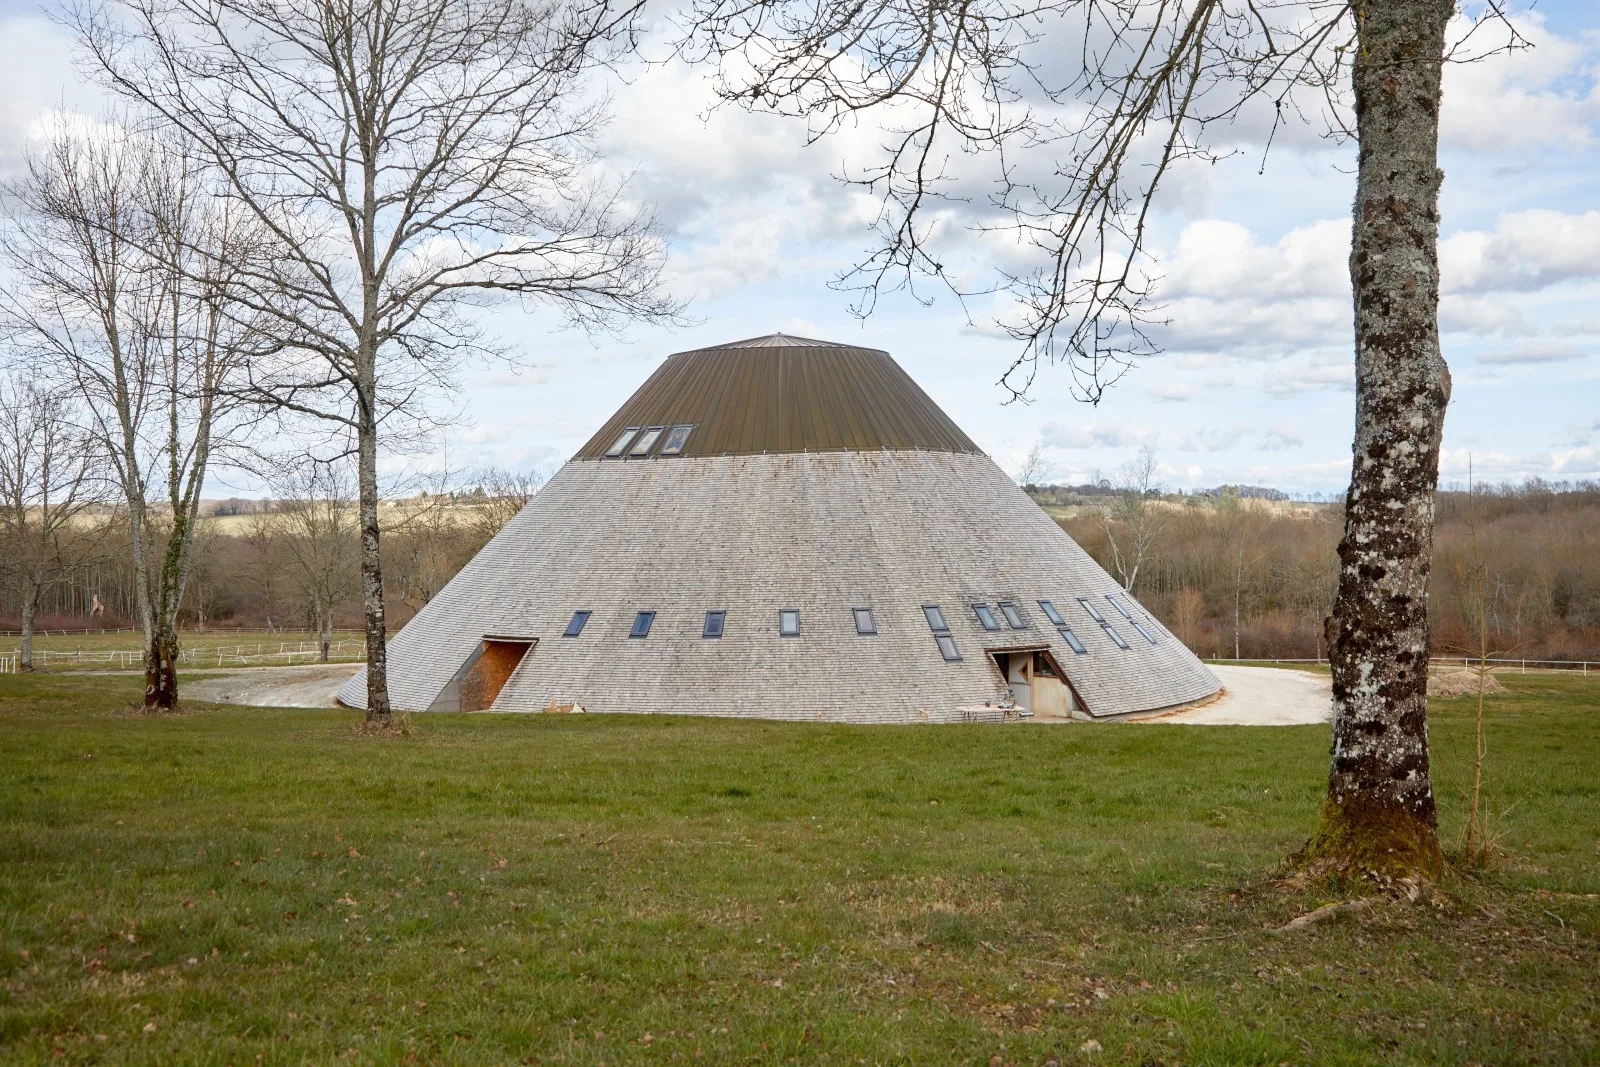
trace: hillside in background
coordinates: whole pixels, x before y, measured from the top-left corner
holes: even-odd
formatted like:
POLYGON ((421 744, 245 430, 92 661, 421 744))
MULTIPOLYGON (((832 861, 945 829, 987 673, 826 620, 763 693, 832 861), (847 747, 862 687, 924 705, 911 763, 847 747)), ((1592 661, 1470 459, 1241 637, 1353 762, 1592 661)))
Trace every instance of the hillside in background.
MULTIPOLYGON (((1205 657, 1315 658, 1326 654, 1321 625, 1331 608, 1342 519, 1340 504, 1293 500, 1264 487, 1225 487, 1201 493, 1149 494, 1135 500, 1107 486, 1030 486, 1030 495, 1109 572, 1119 575, 1118 547, 1125 558, 1137 533, 1147 542, 1132 590, 1165 624, 1205 657)), ((1476 646, 1472 525, 1485 575, 1485 610, 1491 650, 1529 658, 1600 660, 1600 485, 1531 483, 1466 492, 1447 490, 1438 495, 1438 536, 1432 590, 1434 653, 1447 654, 1476 646)), ((195 567, 185 601, 186 626, 310 628, 312 588, 334 588, 336 625, 359 625, 353 522, 321 533, 325 543, 308 552, 306 529, 290 521, 298 504, 272 501, 222 501, 210 506, 197 539, 195 567)), ((521 506, 532 486, 518 492, 425 494, 385 506, 384 574, 391 621, 400 626, 436 593, 521 506)), ((69 579, 48 592, 40 628, 126 625, 135 616, 123 529, 107 514, 102 535, 75 543, 69 579), (106 614, 88 616, 96 594, 106 614)), ((0 628, 16 629, 14 606, 7 603, 0 628)))
MULTIPOLYGON (((1323 621, 1330 612, 1337 579, 1337 547, 1342 531, 1342 505, 1222 494, 1152 496, 1130 517, 1111 491, 1094 498, 1046 486, 1031 493, 1072 537, 1113 574, 1118 573, 1115 546, 1127 547, 1141 518, 1151 528, 1149 552, 1134 583, 1135 595, 1203 656, 1234 656, 1253 657, 1324 657, 1323 621)), ((1534 481, 1523 484, 1440 492, 1431 603, 1434 655, 1477 647, 1473 525, 1484 575, 1484 608, 1490 649, 1506 655, 1558 659, 1600 659, 1600 483, 1556 484, 1534 481)))

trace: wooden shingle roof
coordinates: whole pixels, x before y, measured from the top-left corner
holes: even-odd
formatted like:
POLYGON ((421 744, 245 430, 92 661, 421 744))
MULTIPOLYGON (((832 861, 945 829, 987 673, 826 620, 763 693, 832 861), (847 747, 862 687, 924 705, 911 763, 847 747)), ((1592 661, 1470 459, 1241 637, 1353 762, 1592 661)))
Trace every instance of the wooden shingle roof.
POLYGON ((972 453, 981 451, 885 351, 776 334, 671 355, 574 457, 597 460, 627 427, 694 425, 682 455, 703 456, 814 452, 901 450, 972 453))

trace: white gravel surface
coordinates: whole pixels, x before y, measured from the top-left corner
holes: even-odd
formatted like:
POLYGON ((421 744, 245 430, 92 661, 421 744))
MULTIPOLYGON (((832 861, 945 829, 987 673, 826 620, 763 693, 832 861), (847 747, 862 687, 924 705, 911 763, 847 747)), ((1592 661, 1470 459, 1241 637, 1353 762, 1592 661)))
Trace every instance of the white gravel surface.
POLYGON ((253 706, 320 708, 336 706, 335 696, 340 686, 360 668, 360 664, 317 664, 285 667, 255 667, 229 672, 185 672, 185 681, 181 691, 182 698, 202 702, 228 703, 253 706))
POLYGON ((1331 721, 1331 681, 1326 673, 1270 667, 1209 665, 1224 685, 1224 696, 1204 706, 1133 721, 1162 724, 1247 725, 1273 726, 1324 723, 1331 721))
MULTIPOLYGON (((1328 675, 1291 669, 1239 666, 1211 666, 1226 689, 1222 697, 1206 706, 1133 721, 1142 723, 1220 725, 1293 725, 1323 723, 1331 719, 1331 690, 1328 675)), ((185 683, 182 696, 197 701, 280 707, 333 707, 339 686, 360 668, 357 664, 262 667, 220 672, 194 672, 185 683)))

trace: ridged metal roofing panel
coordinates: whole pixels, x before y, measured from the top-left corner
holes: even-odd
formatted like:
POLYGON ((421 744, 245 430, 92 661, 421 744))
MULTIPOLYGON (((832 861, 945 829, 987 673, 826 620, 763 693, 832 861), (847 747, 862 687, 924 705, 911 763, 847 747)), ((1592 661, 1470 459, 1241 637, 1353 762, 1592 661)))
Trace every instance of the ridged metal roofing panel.
POLYGON ((846 451, 910 450, 977 454, 979 449, 885 351, 776 334, 672 355, 600 429, 575 458, 600 458, 625 427, 689 424, 696 426, 682 455, 699 456, 846 451))

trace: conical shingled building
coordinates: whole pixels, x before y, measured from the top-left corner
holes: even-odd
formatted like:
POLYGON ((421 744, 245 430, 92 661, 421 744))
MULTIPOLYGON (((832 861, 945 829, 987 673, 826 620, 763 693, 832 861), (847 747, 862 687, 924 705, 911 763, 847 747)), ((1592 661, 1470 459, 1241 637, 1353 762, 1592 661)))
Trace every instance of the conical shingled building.
MULTIPOLYGON (((673 713, 875 723, 975 721, 1030 713, 1039 718, 1103 718, 1142 713, 1208 698, 1221 688, 1213 673, 1128 595, 966 436, 884 351, 776 335, 672 355, 504 529, 394 638, 389 651, 391 699, 398 709, 529 711, 576 703, 591 712, 673 713)), ((365 679, 359 673, 339 693, 352 707, 365 704, 365 679)))

